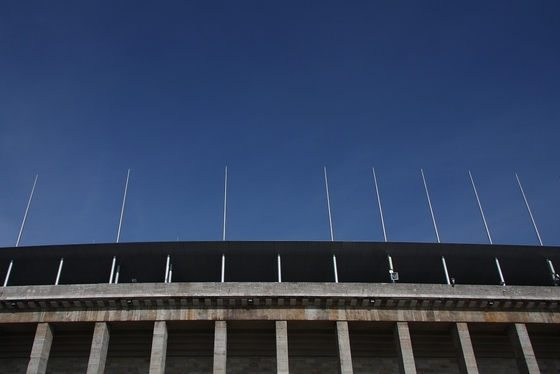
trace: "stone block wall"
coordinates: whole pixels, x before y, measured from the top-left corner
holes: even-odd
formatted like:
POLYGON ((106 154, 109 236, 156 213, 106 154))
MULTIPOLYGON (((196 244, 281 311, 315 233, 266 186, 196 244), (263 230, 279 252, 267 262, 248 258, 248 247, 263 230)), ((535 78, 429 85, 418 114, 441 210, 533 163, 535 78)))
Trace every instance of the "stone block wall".
POLYGON ((27 367, 29 362, 29 358, 13 358, 11 359, 4 359, 0 360, 0 374, 11 374, 26 373, 27 367))
POLYGON ((430 374, 434 373, 449 374, 460 374, 459 367, 456 358, 416 358, 415 362, 418 374, 430 374))
POLYGON ((479 371, 479 374, 504 374, 519 373, 518 367, 514 358, 477 358, 477 363, 479 371))
POLYGON ((149 372, 150 358, 130 357, 117 357, 113 358, 108 358, 105 369, 105 374, 148 374, 149 372))
POLYGON ((537 359, 537 360, 541 374, 560 374, 560 358, 556 358, 558 359, 537 359))
POLYGON ((83 358, 82 357, 78 358, 49 358, 46 374, 67 374, 86 373, 87 371, 88 357, 83 358))
POLYGON ((397 358, 381 358, 377 357, 373 358, 363 357, 354 357, 352 361, 353 361, 353 368, 355 374, 399 374, 399 370, 397 358))
POLYGON ((337 358, 333 357, 289 357, 289 366, 290 374, 338 374, 338 362, 337 358))
POLYGON ((166 361, 166 366, 165 373, 168 374, 205 374, 212 373, 212 357, 168 357, 166 361))

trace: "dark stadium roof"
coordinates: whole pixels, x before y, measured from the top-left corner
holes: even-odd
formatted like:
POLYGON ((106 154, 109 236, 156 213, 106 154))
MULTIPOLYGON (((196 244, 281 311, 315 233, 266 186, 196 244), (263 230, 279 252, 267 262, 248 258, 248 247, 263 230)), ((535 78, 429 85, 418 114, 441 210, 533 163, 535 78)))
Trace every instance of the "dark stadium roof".
POLYGON ((60 260, 65 258, 59 284, 79 284, 108 283, 113 256, 117 256, 117 263, 120 267, 119 283, 140 282, 163 282, 167 256, 170 255, 173 268, 173 282, 219 282, 221 275, 221 255, 226 254, 225 282, 277 282, 277 255, 281 255, 282 282, 334 282, 332 254, 336 255, 339 282, 390 283, 387 255, 391 255, 395 269, 399 274, 399 283, 447 283, 440 256, 445 256, 450 277, 455 278, 458 284, 501 284, 494 257, 499 259, 505 280, 507 285, 523 285, 546 286, 552 285, 546 258, 560 267, 560 247, 537 246, 382 242, 300 241, 201 241, 197 242, 155 242, 88 244, 0 248, 0 277, 4 278, 11 260, 15 262, 10 277, 9 285, 33 285, 54 284, 60 260))

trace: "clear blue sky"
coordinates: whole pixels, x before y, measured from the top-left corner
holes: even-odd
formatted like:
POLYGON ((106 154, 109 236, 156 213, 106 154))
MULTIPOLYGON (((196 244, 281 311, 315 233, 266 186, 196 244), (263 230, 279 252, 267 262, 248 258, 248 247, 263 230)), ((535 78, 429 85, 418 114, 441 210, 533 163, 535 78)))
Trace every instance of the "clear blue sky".
POLYGON ((132 169, 120 241, 221 240, 224 167, 229 169, 227 240, 330 240, 322 166, 328 170, 335 240, 383 240, 371 169, 376 168, 389 241, 436 241, 420 173, 424 169, 442 242, 486 243, 486 235, 467 172, 472 170, 494 243, 538 244, 514 174, 519 174, 545 244, 560 246, 560 1, 163 1, 4 1, 0 3, 0 246, 14 246, 36 173, 39 178, 20 245, 115 242, 127 169, 132 169))

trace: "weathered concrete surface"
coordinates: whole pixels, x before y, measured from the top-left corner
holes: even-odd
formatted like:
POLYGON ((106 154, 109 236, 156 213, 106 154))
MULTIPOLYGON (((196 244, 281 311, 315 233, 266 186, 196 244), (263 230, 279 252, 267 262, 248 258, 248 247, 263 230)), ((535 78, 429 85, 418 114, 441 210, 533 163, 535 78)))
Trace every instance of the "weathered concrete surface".
POLYGON ((46 371, 47 365, 53 338, 53 329, 51 325, 47 323, 41 323, 37 325, 35 338, 33 344, 29 363, 27 369, 27 374, 44 374, 46 371))
POLYGON ((154 306, 150 308, 113 309, 109 308, 102 309, 54 310, 24 310, 14 313, 6 311, 0 313, 0 323, 85 322, 155 321, 234 320, 303 321, 337 321, 341 320, 352 321, 379 321, 436 322, 486 322, 509 323, 560 323, 560 313, 547 311, 523 310, 499 311, 440 310, 372 309, 335 308, 331 309, 311 306, 294 308, 285 307, 281 308, 256 307, 244 309, 240 308, 227 308, 161 307, 154 306))
POLYGON ((514 350, 518 367, 521 374, 539 374, 540 372, 538 365, 532 346, 525 324, 516 323, 508 327, 508 334, 514 350))
POLYGON ((478 374, 479 372, 468 328, 467 324, 463 322, 452 324, 451 330, 460 371, 461 374, 478 374))
POLYGON ((352 358, 350 344, 350 340, 348 326, 348 321, 336 321, 336 331, 338 347, 339 369, 339 374, 353 374, 352 358))
POLYGON ((226 374, 227 354, 227 325, 226 321, 216 321, 215 324, 214 352, 213 369, 213 374, 226 374))
POLYGON ((401 374, 417 374, 415 363, 409 329, 407 322, 397 322, 394 327, 394 338, 397 349, 397 353, 399 366, 399 370, 401 374))
POLYGON ((105 322, 97 322, 95 325, 91 348, 90 353, 87 370, 87 374, 103 374, 105 371, 105 367, 110 335, 108 324, 105 322))
POLYGON ((79 300, 153 298, 151 299, 186 298, 254 298, 258 297, 279 298, 300 298, 304 297, 323 298, 385 298, 408 299, 428 299, 432 298, 468 300, 519 300, 560 301, 560 287, 507 286, 465 285, 450 286, 441 284, 367 283, 293 283, 287 282, 277 283, 238 282, 208 283, 147 283, 113 284, 62 285, 54 286, 12 286, 3 288, 0 292, 0 302, 9 302, 43 300, 79 300))
POLYGON ((276 321, 276 350, 277 374, 289 374, 289 368, 288 345, 287 321, 276 321))
POLYGON ((164 374, 165 370, 167 349, 167 342, 168 336, 167 325, 165 321, 156 321, 154 325, 151 353, 149 374, 164 374))

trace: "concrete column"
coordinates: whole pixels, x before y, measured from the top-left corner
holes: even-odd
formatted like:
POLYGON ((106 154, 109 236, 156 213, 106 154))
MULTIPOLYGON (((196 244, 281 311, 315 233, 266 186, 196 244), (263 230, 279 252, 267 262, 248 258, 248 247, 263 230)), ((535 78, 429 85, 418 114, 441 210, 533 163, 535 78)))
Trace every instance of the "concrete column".
POLYGON ((396 322, 394 329, 394 336, 395 342, 397 349, 399 368, 399 372, 402 374, 417 374, 413 353, 409 329, 407 322, 396 322))
POLYGON ((288 346, 287 325, 287 321, 276 321, 276 348, 277 356, 276 355, 277 362, 277 374, 289 374, 289 367, 288 346))
POLYGON ((353 374, 352 360, 349 336, 348 321, 336 321, 336 331, 338 348, 339 368, 339 374, 353 374))
POLYGON ((108 348, 110 335, 108 324, 105 322, 97 322, 95 326, 92 342, 89 359, 88 363, 87 374, 103 374, 105 367, 108 348))
POLYGON ((476 360, 473 349, 467 323, 454 323, 451 329, 455 349, 460 371, 461 374, 477 374, 479 373, 476 360))
POLYGON ((34 340, 27 370, 27 374, 45 374, 49 356, 53 338, 53 327, 48 323, 40 323, 37 325, 36 334, 34 340))
POLYGON ((515 353, 517 364, 521 374, 539 374, 540 372, 537 362, 525 324, 521 323, 512 324, 508 329, 508 334, 515 353))
POLYGON ((338 362, 340 366, 338 372, 341 374, 353 374, 354 370, 352 368, 352 353, 350 350, 350 334, 348 331, 348 321, 336 321, 336 340, 338 344, 338 362))
POLYGON ((227 326, 226 321, 215 321, 215 328, 214 349, 213 370, 213 374, 226 374, 227 348, 227 326))
POLYGON ((151 354, 149 374, 164 374, 165 370, 166 357, 167 349, 167 341, 168 335, 166 321, 156 321, 154 325, 151 354))

